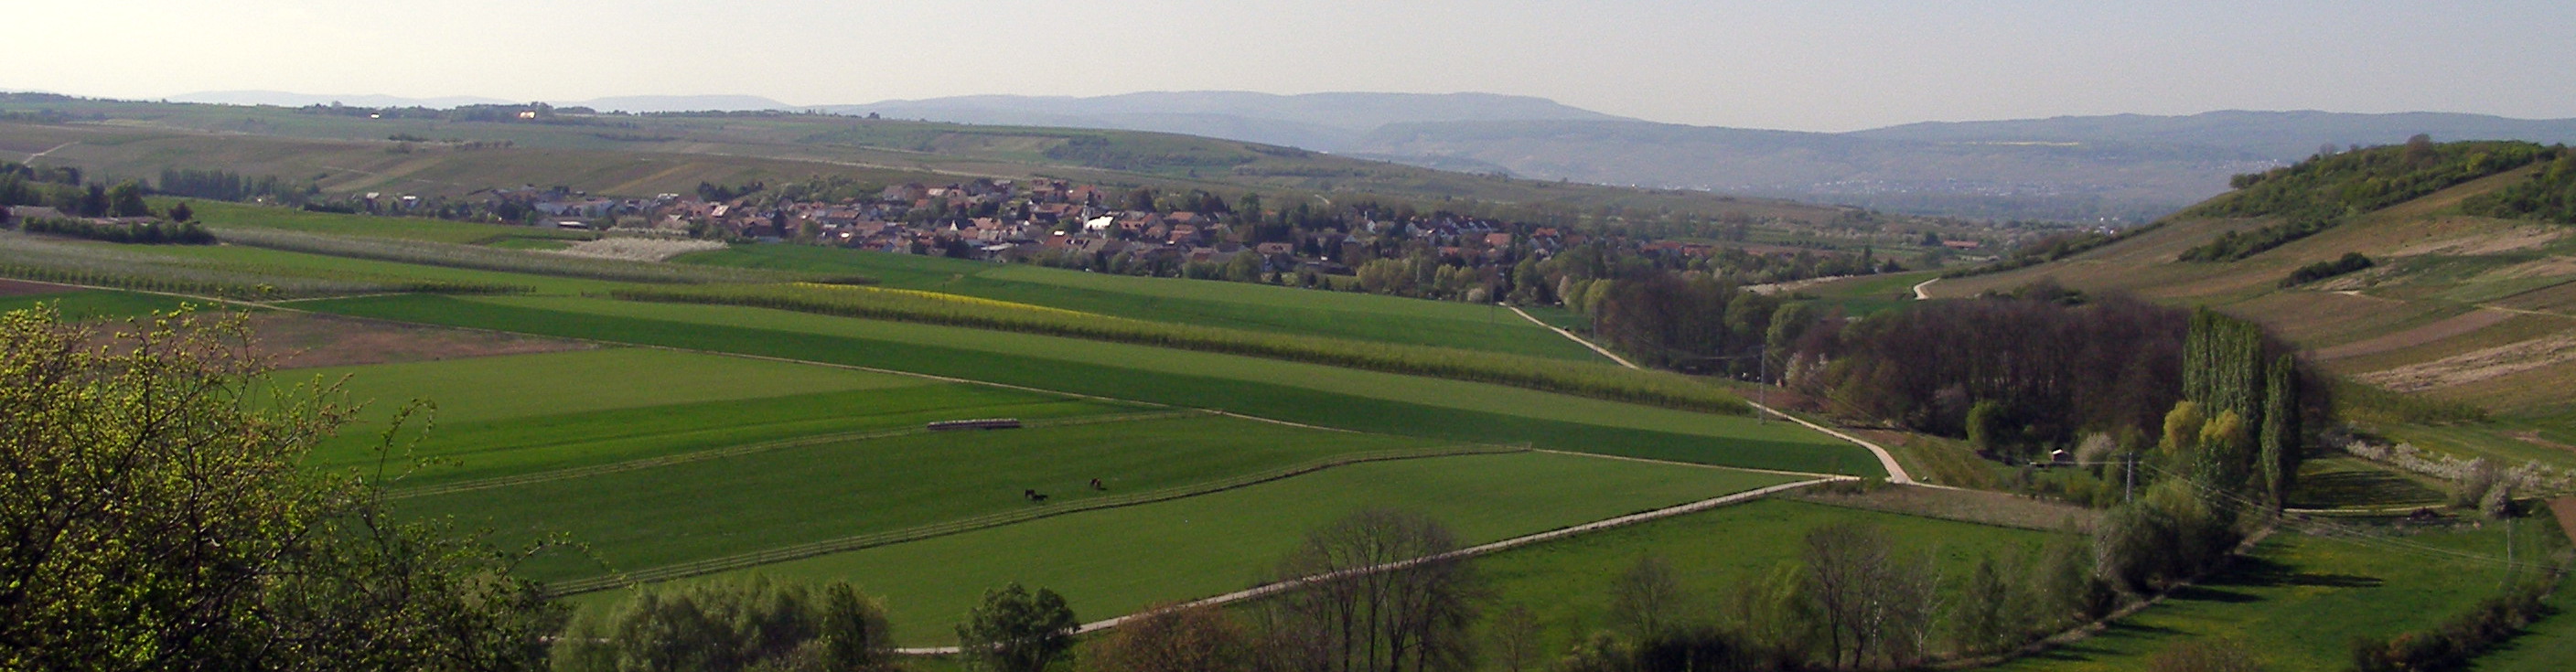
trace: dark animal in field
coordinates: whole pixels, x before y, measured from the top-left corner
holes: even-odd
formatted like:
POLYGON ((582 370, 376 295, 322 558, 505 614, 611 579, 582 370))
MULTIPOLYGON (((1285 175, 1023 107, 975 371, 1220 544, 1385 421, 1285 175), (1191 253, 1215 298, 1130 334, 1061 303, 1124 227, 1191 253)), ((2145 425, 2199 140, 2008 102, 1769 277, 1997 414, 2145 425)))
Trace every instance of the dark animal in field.
POLYGON ((1107 490, 1105 485, 1098 477, 1090 480, 1089 486, 1096 491, 1103 491, 1107 490))
POLYGON ((1033 489, 1025 489, 1023 495, 1026 500, 1033 502, 1044 502, 1050 497, 1047 494, 1038 492, 1033 489))

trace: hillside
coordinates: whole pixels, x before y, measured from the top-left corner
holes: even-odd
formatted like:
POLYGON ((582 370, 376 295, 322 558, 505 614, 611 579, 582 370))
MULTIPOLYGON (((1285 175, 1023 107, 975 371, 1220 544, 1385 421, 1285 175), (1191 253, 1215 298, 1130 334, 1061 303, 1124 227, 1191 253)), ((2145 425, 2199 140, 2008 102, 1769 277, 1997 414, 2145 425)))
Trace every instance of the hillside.
POLYGON ((2456 143, 2422 148, 2382 147, 2277 172, 2245 190, 2221 197, 2114 243, 2052 262, 2000 273, 1939 281, 1924 289, 1935 298, 1965 297, 2049 279, 2088 292, 2126 292, 2162 302, 2207 306, 2261 322, 2294 341, 2325 368, 2364 384, 2429 400, 2471 404, 2494 415, 2493 422, 2460 424, 2379 422, 2392 436, 2426 446, 2566 464, 2576 461, 2576 350, 2576 246, 2576 227, 2482 205, 2475 210, 2501 216, 2474 216, 2464 204, 2492 204, 2500 192, 2533 192, 2553 150, 2520 144, 2543 155, 2536 165, 2480 160, 2512 153, 2515 145, 2456 143), (2226 240, 2250 240, 2298 221, 2323 203, 2339 223, 2231 261, 2182 261, 2186 254, 2226 240), (2352 252, 2371 260, 2369 267, 2299 284, 2292 272, 2314 266, 2305 278, 2349 269, 2334 264, 2352 252), (2371 172, 2363 165, 2400 166, 2417 159, 2415 170, 2371 172), (2402 183, 2430 193, 2403 199, 2402 183), (2460 172, 2476 164, 2488 170, 2460 172))
POLYGON ((149 176, 166 167, 220 167, 244 173, 323 178, 325 189, 470 190, 535 183, 626 196, 685 190, 697 183, 843 174, 866 180, 951 182, 978 177, 1052 177, 1116 188, 1138 187, 1225 192, 1260 191, 1271 197, 1380 200, 1438 207, 1460 200, 1531 207, 1571 215, 1609 209, 1710 218, 1735 217, 1814 224, 1847 220, 1852 209, 1688 191, 1643 189, 1504 178, 1357 159, 1237 140, 1129 131, 990 126, 870 119, 818 114, 559 115, 536 121, 452 119, 453 114, 369 116, 382 110, 150 103, 16 94, 0 96, 0 111, 23 112, 69 123, 0 123, 0 149, 29 155, 68 143, 46 156, 108 175, 149 176))
POLYGON ((1323 93, 1284 95, 1233 91, 1140 92, 1099 97, 967 96, 818 107, 832 113, 993 125, 1036 125, 1166 132, 1241 140, 1338 153, 1370 131, 1391 124, 1433 122, 1556 119, 1561 120, 1618 120, 1623 118, 1564 105, 1543 98, 1476 93, 1432 94, 1368 93, 1323 93))

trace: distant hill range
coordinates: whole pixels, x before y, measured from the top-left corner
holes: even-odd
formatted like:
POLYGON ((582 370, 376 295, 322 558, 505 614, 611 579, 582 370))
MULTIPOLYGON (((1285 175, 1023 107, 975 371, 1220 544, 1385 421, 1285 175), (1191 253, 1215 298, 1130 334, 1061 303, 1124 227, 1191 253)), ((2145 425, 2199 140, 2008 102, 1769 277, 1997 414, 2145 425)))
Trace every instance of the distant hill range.
MULTIPOLYGON (((467 96, 427 98, 412 98, 383 95, 331 95, 249 90, 198 92, 169 97, 172 102, 248 105, 273 105, 285 107, 338 104, 359 107, 421 107, 442 109, 468 105, 524 104, 532 101, 467 96)), ((579 100, 551 100, 542 102, 558 107, 586 107, 605 112, 655 113, 664 112, 769 110, 792 110, 798 107, 763 97, 739 95, 687 95, 683 96, 626 96, 579 100)))
POLYGON ((2148 220, 2221 193, 2233 174, 2265 170, 2312 155, 2322 146, 2393 144, 2422 132, 2443 140, 2517 139, 2551 143, 2576 141, 2576 120, 2523 120, 2481 115, 2437 113, 2369 114, 2225 111, 2186 116, 2121 115, 1979 122, 1930 122, 1845 133, 1794 132, 1654 123, 1584 110, 1540 98, 1483 94, 1401 94, 1333 93, 1287 96, 1239 92, 1166 92, 1097 97, 974 96, 822 107, 829 112, 968 123, 1057 126, 1173 132, 1284 145, 1442 169, 1656 188, 1683 188, 1851 204, 1898 212, 1995 218, 2148 220))
POLYGON ((1149 92, 1097 97, 969 96, 820 107, 826 112, 965 123, 1120 129, 1180 133, 1336 152, 1345 150, 1379 128, 1394 124, 1540 120, 1637 121, 1560 104, 1544 98, 1478 93, 1426 94, 1376 93, 1323 93, 1284 95, 1248 92, 1199 91, 1195 92, 1149 92))
MULTIPOLYGON (((2140 221, 2152 219, 2225 191, 2229 176, 2284 165, 2333 146, 2394 144, 2421 132, 2440 140, 2511 139, 2550 143, 2576 142, 2576 119, 2526 120, 2473 114, 2220 111, 2186 116, 2118 115, 1979 122, 1930 122, 1843 133, 1776 131, 1657 123, 1590 111, 1535 97, 1488 94, 1325 93, 1286 95, 1245 92, 1197 91, 1138 93, 1098 97, 972 96, 802 107, 750 96, 650 96, 549 103, 633 112, 786 109, 963 123, 1159 131, 1281 145, 1440 169, 1632 186, 1693 189, 1855 205, 1897 212, 1989 218, 2140 221)), ((173 99, 225 103, 395 105, 504 101, 489 99, 399 99, 377 96, 305 96, 259 92, 213 92, 173 99)))

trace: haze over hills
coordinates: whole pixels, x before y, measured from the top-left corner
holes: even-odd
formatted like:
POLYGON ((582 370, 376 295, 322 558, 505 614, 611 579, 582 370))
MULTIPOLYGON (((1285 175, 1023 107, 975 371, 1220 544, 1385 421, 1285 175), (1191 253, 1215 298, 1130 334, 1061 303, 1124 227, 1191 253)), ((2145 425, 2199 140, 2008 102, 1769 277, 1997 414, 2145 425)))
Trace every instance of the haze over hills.
POLYGON ((823 106, 829 112, 968 123, 1061 126, 1184 133, 1336 152, 1379 127, 1402 123, 1531 120, 1631 121, 1635 120, 1568 106, 1544 98, 1483 93, 1422 94, 1345 92, 1286 95, 1236 91, 1190 91, 1182 92, 1148 92, 1096 97, 1061 97, 993 95, 886 101, 862 105, 823 106))
MULTIPOLYGON (((799 107, 757 96, 635 96, 552 103, 610 111, 797 110, 975 124, 1091 128, 1166 132, 1281 145, 1439 169, 1655 188, 1681 188, 1847 204, 1905 213, 2007 219, 2146 221, 2225 191, 2228 176, 2276 167, 2315 153, 2321 145, 2392 144, 2422 132, 2440 140, 2511 139, 2550 143, 2576 142, 2576 119, 2530 120, 2471 114, 2223 111, 2184 116, 2116 115, 1971 122, 1927 122, 1841 133, 1780 131, 1657 123, 1592 111, 1537 97, 1490 94, 1325 93, 1286 95, 1236 91, 1180 91, 1088 97, 989 95, 799 107)), ((381 96, 330 96, 238 91, 189 94, 173 100, 238 104, 422 106, 508 102, 486 98, 407 99, 381 96)))
MULTIPOLYGON (((195 92, 169 97, 169 101, 237 105, 272 105, 286 107, 338 104, 361 107, 410 107, 449 108, 466 105, 492 105, 525 103, 529 101, 470 96, 415 98, 373 94, 351 95, 309 94, 276 91, 241 90, 195 92)), ((601 111, 643 113, 701 111, 788 110, 797 107, 764 97, 741 95, 640 95, 604 97, 586 100, 549 100, 543 102, 560 107, 586 107, 601 111)))

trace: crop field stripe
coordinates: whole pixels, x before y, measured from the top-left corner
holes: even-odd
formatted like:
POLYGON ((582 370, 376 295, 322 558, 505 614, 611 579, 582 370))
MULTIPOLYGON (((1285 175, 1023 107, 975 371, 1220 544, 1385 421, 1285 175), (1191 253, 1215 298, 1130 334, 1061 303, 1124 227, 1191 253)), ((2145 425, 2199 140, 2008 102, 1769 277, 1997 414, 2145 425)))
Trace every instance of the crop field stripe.
MULTIPOLYGON (((834 433, 755 443, 598 465, 482 479, 400 490, 388 494, 392 500, 507 487, 579 478, 757 454, 774 451, 837 442, 854 442, 932 433, 926 426, 900 429, 834 433)), ((1142 421, 1211 414, 1203 411, 1178 410, 1161 412, 1032 420, 1022 424, 1029 428, 1039 428, 1142 421)))
POLYGON ((1126 507, 1210 494, 1275 481, 1341 466, 1374 462, 1527 452, 1528 448, 1488 446, 1455 446, 1438 448, 1406 449, 1349 454, 1220 480, 1132 494, 973 517, 900 530, 842 538, 639 570, 618 575, 558 582, 547 586, 549 595, 557 597, 722 572, 787 561, 908 542, 1080 512, 1126 507))
MULTIPOLYGON (((497 331, 834 366, 1105 401, 1183 408, 1182 399, 1235 399, 1239 409, 1214 409, 1292 427, 1327 421, 1358 431, 1474 442, 1511 443, 1532 442, 1585 452, 1809 473, 1861 473, 1880 466, 1866 450, 1818 434, 1819 442, 1682 432, 1438 405, 1245 379, 1161 372, 1073 360, 1035 358, 1028 355, 906 342, 889 338, 628 316, 414 295, 355 301, 327 300, 306 307, 336 315, 497 331), (1084 381, 1085 392, 1001 381, 1028 378, 1035 370, 1062 373, 1055 381, 1084 381), (1153 374, 1156 400, 1117 396, 1144 391, 1120 383, 1134 374, 1153 374), (946 369, 938 373, 870 366, 893 359, 946 369), (1725 446, 1717 455, 1694 455, 1691 444, 1725 446), (1421 423, 1425 413, 1453 420, 1435 428, 1421 423), (1245 398, 1242 392, 1258 389, 1265 395, 1245 398), (867 342, 868 348, 852 349, 852 342, 867 342)), ((1680 413, 1646 405, 1638 410, 1680 413)))
MULTIPOLYGON (((1429 562, 1468 558, 1597 531, 1698 512, 1754 500, 1782 492, 1840 480, 1851 480, 1847 477, 1828 477, 1769 486, 1693 502, 1530 534, 1432 555, 1303 577, 1182 603, 1170 609, 1181 609, 1219 605, 1268 596, 1322 582, 1399 570, 1429 562)), ((1160 612, 1148 611, 1082 624, 1076 634, 1109 629, 1160 612)), ((898 653, 909 655, 957 654, 958 646, 898 649, 898 653)), ((1605 456, 1580 455, 1597 458, 1605 456)))

